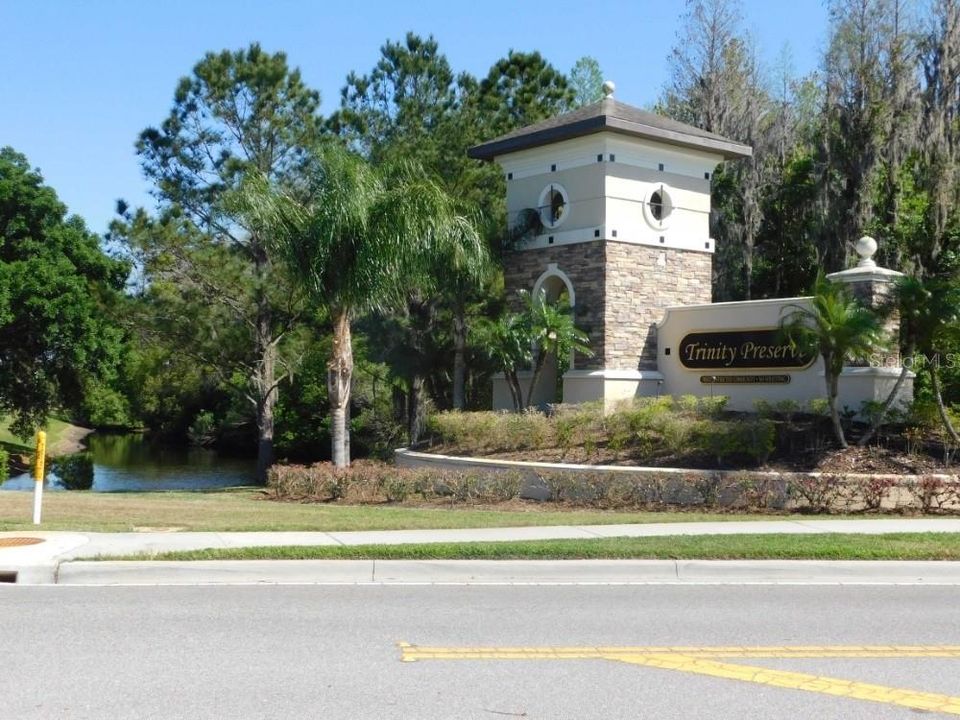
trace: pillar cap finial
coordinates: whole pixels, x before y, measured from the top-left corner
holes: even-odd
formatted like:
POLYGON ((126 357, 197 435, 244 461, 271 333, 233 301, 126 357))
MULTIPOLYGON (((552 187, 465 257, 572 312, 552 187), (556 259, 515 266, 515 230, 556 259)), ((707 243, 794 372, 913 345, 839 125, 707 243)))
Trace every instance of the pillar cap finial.
POLYGON ((602 85, 602 91, 605 99, 613 99, 613 94, 616 87, 614 82, 610 80, 605 80, 602 85))
POLYGON ((873 259, 873 255, 877 252, 878 246, 877 242, 874 238, 865 235, 856 242, 854 247, 861 259, 858 263, 858 267, 868 268, 871 267, 876 267, 876 263, 873 259))

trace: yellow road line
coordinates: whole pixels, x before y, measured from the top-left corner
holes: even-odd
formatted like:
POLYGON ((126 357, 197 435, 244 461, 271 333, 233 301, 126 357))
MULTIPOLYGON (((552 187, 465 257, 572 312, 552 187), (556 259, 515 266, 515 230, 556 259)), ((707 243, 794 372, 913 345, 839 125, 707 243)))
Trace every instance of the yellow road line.
POLYGON ((764 685, 895 705, 913 709, 960 715, 960 697, 945 695, 733 663, 720 662, 715 658, 730 659, 769 658, 773 659, 830 658, 872 659, 881 658, 960 658, 960 646, 783 646, 761 647, 739 646, 704 647, 674 646, 622 647, 422 647, 399 642, 402 662, 426 660, 556 660, 599 659, 754 683, 764 685))
POLYGON ((435 659, 457 660, 468 659, 602 659, 625 654, 676 654, 699 658, 768 658, 775 659, 828 658, 960 658, 960 646, 779 646, 761 647, 739 646, 703 647, 691 646, 648 646, 626 647, 591 646, 571 647, 431 647, 413 646, 401 643, 402 659, 408 661, 435 659))
POLYGON ((720 662, 679 655, 625 655, 616 659, 626 663, 754 683, 768 686, 805 691, 899 706, 912 709, 960 715, 960 698, 946 695, 818 676, 802 673, 720 662))

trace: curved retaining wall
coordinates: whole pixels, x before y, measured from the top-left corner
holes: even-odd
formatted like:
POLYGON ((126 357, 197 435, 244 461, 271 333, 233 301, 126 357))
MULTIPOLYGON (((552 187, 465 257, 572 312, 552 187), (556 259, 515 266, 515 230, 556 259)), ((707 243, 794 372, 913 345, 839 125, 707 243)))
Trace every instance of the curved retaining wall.
MULTIPOLYGON (((626 478, 663 482, 662 492, 669 503, 690 505, 702 502, 700 494, 693 489, 698 482, 716 483, 719 490, 718 504, 727 507, 738 502, 742 495, 737 489, 740 483, 767 483, 771 494, 769 507, 787 509, 799 508, 804 504, 789 496, 787 491, 790 481, 836 477, 849 486, 862 481, 891 481, 896 484, 889 490, 883 505, 886 509, 916 507, 911 488, 924 478, 950 483, 960 482, 960 476, 947 474, 913 475, 848 473, 792 472, 738 470, 714 470, 628 466, 594 465, 518 461, 488 458, 463 457, 420 452, 406 447, 394 450, 395 461, 398 466, 410 468, 433 468, 456 472, 500 473, 505 472, 519 473, 524 481, 520 495, 523 499, 550 500, 552 495, 551 487, 544 477, 562 475, 601 478, 626 478)), ((960 497, 942 507, 956 512, 960 508, 960 497)), ((854 505, 845 507, 850 510, 860 509, 854 505)))

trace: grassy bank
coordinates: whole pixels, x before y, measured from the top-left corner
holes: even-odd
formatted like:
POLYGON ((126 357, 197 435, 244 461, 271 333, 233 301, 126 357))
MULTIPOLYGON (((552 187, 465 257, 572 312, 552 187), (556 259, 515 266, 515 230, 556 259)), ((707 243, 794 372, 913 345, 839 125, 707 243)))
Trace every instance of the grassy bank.
MULTIPOLYGON (((455 508, 426 508, 384 505, 366 506, 285 503, 266 501, 262 490, 245 488, 210 492, 105 493, 81 492, 49 492, 44 495, 43 524, 40 529, 115 532, 146 530, 209 531, 267 531, 300 530, 329 531, 495 527, 588 524, 762 520, 772 517, 758 514, 683 512, 620 512, 578 509, 563 510, 552 504, 531 502, 514 504, 514 509, 492 510, 459 506, 455 508)), ((31 523, 32 492, 0 492, 0 531, 36 529, 31 523)))
MULTIPOLYGON (((80 449, 79 441, 92 431, 51 417, 45 429, 47 436, 47 455, 54 456, 74 452, 80 449)), ((22 454, 32 454, 35 449, 35 438, 29 438, 25 440, 10 432, 10 418, 1 418, 0 423, 0 445, 11 453, 22 454)))
MULTIPOLYGON (((960 560, 960 533, 908 533, 870 536, 837 533, 820 535, 743 535, 673 536, 646 538, 615 538, 578 540, 390 545, 298 547, 264 547, 170 552, 151 557, 157 560, 351 559, 404 559, 421 560, 444 559, 521 560, 616 559, 653 559, 754 560, 777 559, 856 560, 960 560)), ((139 556, 125 559, 145 559, 139 556)))

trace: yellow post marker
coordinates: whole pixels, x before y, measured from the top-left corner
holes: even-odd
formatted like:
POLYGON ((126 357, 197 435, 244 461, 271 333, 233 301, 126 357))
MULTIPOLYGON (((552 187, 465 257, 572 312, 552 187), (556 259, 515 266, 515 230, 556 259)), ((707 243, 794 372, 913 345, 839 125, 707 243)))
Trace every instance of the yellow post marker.
POLYGON ((35 489, 34 492, 33 523, 38 526, 41 522, 41 514, 43 487, 45 472, 46 438, 46 434, 43 430, 37 432, 36 443, 36 452, 34 468, 35 489))

